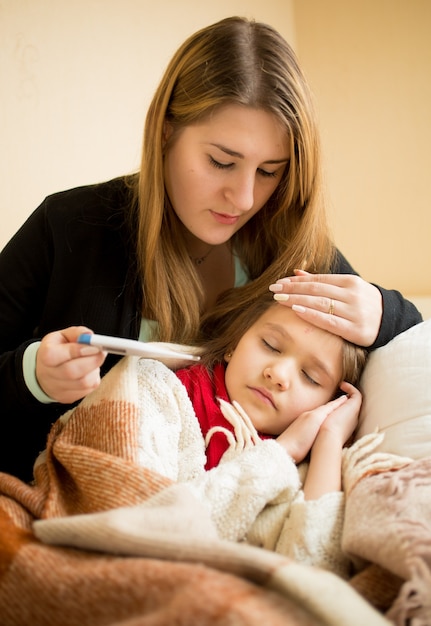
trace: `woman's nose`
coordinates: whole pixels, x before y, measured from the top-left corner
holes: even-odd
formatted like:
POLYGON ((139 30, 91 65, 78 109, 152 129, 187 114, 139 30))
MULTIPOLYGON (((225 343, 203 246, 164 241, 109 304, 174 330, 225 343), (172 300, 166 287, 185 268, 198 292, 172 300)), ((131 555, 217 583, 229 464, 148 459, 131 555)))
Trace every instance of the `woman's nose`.
POLYGON ((231 180, 225 192, 225 196, 235 209, 242 212, 246 212, 253 208, 254 204, 254 186, 255 182, 254 175, 248 174, 243 174, 237 176, 231 180))

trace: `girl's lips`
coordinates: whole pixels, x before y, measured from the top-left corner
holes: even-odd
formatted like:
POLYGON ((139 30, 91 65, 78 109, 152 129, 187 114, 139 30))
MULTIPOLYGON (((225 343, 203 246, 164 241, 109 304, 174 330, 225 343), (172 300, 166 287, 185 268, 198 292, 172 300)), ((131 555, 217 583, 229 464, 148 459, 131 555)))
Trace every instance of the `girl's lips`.
POLYGON ((270 404, 273 408, 277 408, 274 402, 272 394, 270 392, 263 388, 258 388, 250 387, 250 390, 261 400, 266 404, 270 404))
POLYGON ((216 221, 222 224, 228 225, 232 225, 236 224, 239 219, 240 216, 236 216, 222 213, 214 212, 216 211, 211 211, 212 216, 213 216, 216 221))

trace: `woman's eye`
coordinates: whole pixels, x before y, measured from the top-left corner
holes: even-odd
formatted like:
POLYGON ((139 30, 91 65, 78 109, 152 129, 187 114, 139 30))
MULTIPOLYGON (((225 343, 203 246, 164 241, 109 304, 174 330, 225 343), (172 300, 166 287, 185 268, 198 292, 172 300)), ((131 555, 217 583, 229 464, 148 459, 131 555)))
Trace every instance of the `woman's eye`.
MULTIPOLYGON (((231 169, 234 165, 234 163, 222 163, 218 161, 213 157, 209 155, 210 164, 214 167, 218 169, 224 170, 231 169)), ((258 167, 258 172, 262 177, 267 178, 274 178, 278 176, 278 170, 271 172, 265 170, 258 167)))
POLYGON ((261 176, 269 178, 273 178, 277 177, 278 173, 278 170, 277 170, 273 172, 269 172, 260 168, 259 167, 258 171, 261 176))
POLYGON ((221 163, 213 158, 212 156, 209 156, 210 164, 219 169, 227 169, 231 168, 233 164, 231 163, 226 163, 228 164, 222 163, 221 163))

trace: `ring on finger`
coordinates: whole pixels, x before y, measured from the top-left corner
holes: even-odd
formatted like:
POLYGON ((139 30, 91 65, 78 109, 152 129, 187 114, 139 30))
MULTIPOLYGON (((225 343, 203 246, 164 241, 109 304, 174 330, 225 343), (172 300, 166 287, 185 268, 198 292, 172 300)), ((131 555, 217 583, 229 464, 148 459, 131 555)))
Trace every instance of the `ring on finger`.
POLYGON ((329 315, 333 315, 335 310, 335 307, 333 299, 330 299, 328 313, 329 315))

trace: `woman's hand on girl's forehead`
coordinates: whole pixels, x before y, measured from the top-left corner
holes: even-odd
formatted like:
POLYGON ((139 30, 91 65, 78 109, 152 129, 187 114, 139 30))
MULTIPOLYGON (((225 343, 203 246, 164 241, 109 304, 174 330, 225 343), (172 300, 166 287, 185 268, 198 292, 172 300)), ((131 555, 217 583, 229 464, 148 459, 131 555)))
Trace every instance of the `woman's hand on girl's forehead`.
POLYGON ((274 299, 280 303, 293 309, 298 316, 318 327, 338 335, 355 344, 366 347, 372 345, 376 338, 379 330, 383 311, 381 293, 375 286, 367 282, 358 276, 351 274, 313 274, 300 270, 295 270, 295 275, 281 279, 268 287, 274 294, 274 299))

